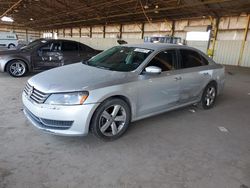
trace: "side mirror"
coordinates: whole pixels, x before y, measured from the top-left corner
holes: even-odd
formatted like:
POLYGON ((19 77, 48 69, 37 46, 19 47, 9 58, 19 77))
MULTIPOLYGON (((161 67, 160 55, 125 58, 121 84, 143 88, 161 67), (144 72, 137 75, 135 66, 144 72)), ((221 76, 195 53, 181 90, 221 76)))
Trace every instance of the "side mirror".
POLYGON ((162 69, 156 66, 150 66, 145 68, 145 72, 151 74, 160 74, 162 71, 162 69))

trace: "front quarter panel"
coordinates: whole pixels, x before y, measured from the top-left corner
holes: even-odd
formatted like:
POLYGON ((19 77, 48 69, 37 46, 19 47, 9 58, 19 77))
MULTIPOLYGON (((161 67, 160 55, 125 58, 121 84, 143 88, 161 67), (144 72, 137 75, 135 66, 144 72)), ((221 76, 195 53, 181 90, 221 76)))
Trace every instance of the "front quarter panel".
POLYGON ((6 71, 6 67, 8 63, 12 60, 15 60, 16 59, 24 61, 27 64, 29 71, 31 67, 29 66, 31 66, 29 62, 30 62, 29 59, 29 57, 28 56, 16 55, 7 55, 9 56, 4 56, 0 57, 0 70, 1 72, 5 72, 6 71))
POLYGON ((104 101, 109 98, 116 96, 122 96, 128 99, 132 114, 132 121, 136 115, 136 109, 137 97, 137 93, 136 80, 135 82, 131 82, 124 84, 117 85, 111 86, 106 87, 89 91, 89 96, 87 100, 85 102, 86 104, 99 103, 103 102, 104 101))

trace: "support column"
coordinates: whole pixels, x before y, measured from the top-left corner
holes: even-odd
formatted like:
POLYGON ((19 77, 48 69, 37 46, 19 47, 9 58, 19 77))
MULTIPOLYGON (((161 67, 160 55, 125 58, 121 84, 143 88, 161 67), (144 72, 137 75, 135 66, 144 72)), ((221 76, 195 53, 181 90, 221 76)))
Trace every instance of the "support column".
POLYGON ((172 21, 171 34, 169 35, 174 36, 175 32, 175 21, 174 20, 172 21))
POLYGON ((28 30, 27 29, 25 30, 26 42, 30 42, 28 40, 28 30))
POLYGON ((91 39, 92 37, 92 26, 90 26, 90 32, 89 35, 91 39))
POLYGON ((71 27, 70 31, 70 35, 71 39, 73 35, 72 29, 73 30, 71 27))
POLYGON ((104 24, 103 29, 103 38, 105 38, 106 30, 106 26, 104 24))
POLYGON ((214 57, 214 53, 216 41, 217 40, 218 30, 220 19, 221 18, 216 17, 218 18, 213 19, 212 28, 211 32, 213 33, 211 33, 212 37, 210 39, 210 43, 212 40, 212 44, 211 47, 208 51, 208 55, 213 58, 214 57))
POLYGON ((144 28, 145 24, 143 23, 142 22, 141 31, 141 39, 144 39, 144 28))
POLYGON ((120 40, 122 37, 122 29, 123 25, 121 24, 120 23, 119 36, 120 40))
POLYGON ((245 45, 247 38, 249 29, 250 21, 250 15, 248 15, 247 20, 246 28, 245 28, 243 41, 242 44, 240 52, 240 58, 239 56, 238 66, 240 66, 242 62, 243 58, 243 56, 245 45))

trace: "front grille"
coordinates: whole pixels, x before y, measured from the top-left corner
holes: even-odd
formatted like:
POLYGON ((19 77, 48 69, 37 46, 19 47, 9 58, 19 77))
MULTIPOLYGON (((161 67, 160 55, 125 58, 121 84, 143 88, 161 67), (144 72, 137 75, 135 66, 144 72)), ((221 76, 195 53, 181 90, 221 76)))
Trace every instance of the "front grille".
POLYGON ((25 94, 32 100, 37 103, 39 104, 44 103, 47 98, 48 98, 49 94, 44 93, 38 90, 32 86, 28 83, 27 83, 24 89, 25 94))
POLYGON ((48 119, 40 118, 35 115, 26 108, 25 107, 25 111, 28 116, 40 126, 38 127, 45 128, 59 130, 65 130, 69 129, 72 125, 74 121, 66 121, 56 120, 52 120, 48 119))

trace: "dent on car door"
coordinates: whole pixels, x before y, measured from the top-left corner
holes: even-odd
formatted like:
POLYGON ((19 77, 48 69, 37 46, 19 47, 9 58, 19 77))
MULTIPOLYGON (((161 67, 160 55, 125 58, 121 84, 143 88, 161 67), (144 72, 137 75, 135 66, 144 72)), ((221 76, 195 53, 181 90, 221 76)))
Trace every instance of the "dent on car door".
POLYGON ((34 66, 34 70, 44 70, 60 66, 62 65, 63 57, 61 50, 61 46, 60 42, 55 41, 53 42, 49 42, 43 45, 37 49, 32 52, 32 61, 34 66))
POLYGON ((180 68, 181 77, 182 79, 180 83, 181 84, 180 95, 180 101, 181 103, 185 103, 192 102, 198 100, 205 86, 209 79, 209 73, 208 66, 207 68, 208 63, 198 52, 191 50, 183 49, 179 51, 181 61, 180 68))
POLYGON ((174 70, 177 68, 177 55, 175 50, 168 50, 161 52, 154 57, 145 67, 154 66, 161 68, 162 72, 159 74, 151 74, 144 72, 139 76, 138 93, 138 116, 144 116, 166 110, 174 106, 178 103, 179 99, 179 91, 180 87, 178 79, 180 75, 179 76, 178 70, 174 70))

